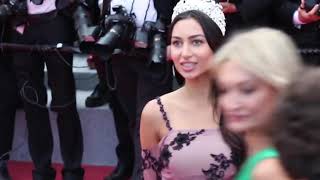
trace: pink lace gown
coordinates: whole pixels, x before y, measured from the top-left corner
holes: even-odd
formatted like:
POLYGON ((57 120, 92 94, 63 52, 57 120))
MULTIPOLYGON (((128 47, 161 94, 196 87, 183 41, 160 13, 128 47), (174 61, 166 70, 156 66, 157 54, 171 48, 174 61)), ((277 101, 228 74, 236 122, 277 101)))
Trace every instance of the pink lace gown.
POLYGON ((162 138, 158 145, 155 146, 151 149, 146 149, 142 150, 142 156, 143 162, 142 167, 144 180, 232 180, 236 172, 236 167, 233 162, 233 153, 224 141, 219 129, 186 130, 175 130, 171 128, 170 123, 159 97, 157 99, 159 106, 169 132, 166 136, 162 138))

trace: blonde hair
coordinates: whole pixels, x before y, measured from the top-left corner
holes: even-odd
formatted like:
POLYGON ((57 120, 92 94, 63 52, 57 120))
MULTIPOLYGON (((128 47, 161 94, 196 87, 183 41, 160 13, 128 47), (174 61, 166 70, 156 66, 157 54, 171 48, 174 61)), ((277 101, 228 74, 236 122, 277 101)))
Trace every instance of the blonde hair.
POLYGON ((301 58, 294 43, 289 36, 279 30, 268 28, 259 28, 237 34, 224 44, 216 53, 213 60, 213 65, 214 69, 229 61, 236 61, 241 66, 258 77, 270 84, 277 89, 282 89, 288 85, 297 71, 298 71, 301 66, 301 58))

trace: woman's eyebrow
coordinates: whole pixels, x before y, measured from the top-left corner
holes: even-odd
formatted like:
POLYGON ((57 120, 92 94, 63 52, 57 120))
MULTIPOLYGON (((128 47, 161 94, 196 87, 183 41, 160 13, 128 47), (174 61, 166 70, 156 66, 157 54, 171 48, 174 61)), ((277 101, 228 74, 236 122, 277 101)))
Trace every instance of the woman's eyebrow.
MULTIPOLYGON (((194 34, 196 35, 192 35, 188 37, 188 39, 192 39, 198 37, 206 37, 202 34, 194 34)), ((177 36, 172 36, 172 39, 183 39, 181 37, 177 36)))

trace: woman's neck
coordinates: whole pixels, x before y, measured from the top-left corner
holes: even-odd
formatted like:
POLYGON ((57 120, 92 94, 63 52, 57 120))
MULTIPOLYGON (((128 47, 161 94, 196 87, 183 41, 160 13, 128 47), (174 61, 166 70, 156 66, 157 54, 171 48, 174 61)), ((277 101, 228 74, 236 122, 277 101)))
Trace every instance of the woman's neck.
POLYGON ((253 155, 262 150, 269 147, 273 146, 272 142, 271 141, 270 137, 260 130, 261 131, 254 131, 246 132, 244 136, 246 142, 247 148, 247 156, 249 156, 253 155))
POLYGON ((196 100, 195 102, 204 102, 211 103, 211 101, 209 98, 210 88, 210 80, 206 77, 204 77, 200 78, 199 76, 199 78, 185 81, 185 85, 182 88, 183 92, 184 93, 182 94, 189 98, 187 99, 193 100, 191 101, 196 100))

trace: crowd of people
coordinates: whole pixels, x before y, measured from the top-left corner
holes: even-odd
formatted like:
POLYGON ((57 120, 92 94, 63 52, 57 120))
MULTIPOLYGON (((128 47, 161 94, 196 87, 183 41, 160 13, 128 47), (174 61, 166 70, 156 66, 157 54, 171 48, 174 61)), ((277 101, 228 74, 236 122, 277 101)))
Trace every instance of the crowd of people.
MULTIPOLYGON (((123 180, 127 179, 164 180, 178 179, 189 180, 261 180, 270 179, 289 180, 297 179, 320 180, 319 158, 320 142, 319 104, 320 76, 320 24, 319 4, 312 4, 307 0, 234 0, 226 1, 204 0, 105 0, 101 1, 93 0, 72 1, 68 0, 19 0, 13 2, 0 2, 8 11, 0 10, 1 34, 0 44, 6 42, 28 45, 66 44, 72 46, 76 40, 92 45, 89 62, 97 71, 100 82, 86 101, 86 106, 94 107, 109 103, 112 110, 119 144, 116 148, 118 163, 112 173, 106 176, 104 180, 123 180), (168 56, 166 61, 153 60, 154 50, 168 56), (93 32, 81 31, 94 25, 98 26, 93 32), (178 87, 173 86, 174 77, 179 83, 178 87), (144 39, 147 44, 145 48, 141 46, 144 39)), ((76 106, 76 89, 72 70, 73 57, 71 52, 46 52, 36 49, 29 52, 1 51, 0 77, 5 86, 0 86, 0 180, 11 180, 7 165, 12 146, 15 112, 20 103, 26 115, 29 149, 34 166, 32 174, 34 180, 54 180, 57 172, 52 166, 53 140, 49 117, 49 108, 56 113, 63 166, 62 173, 64 180, 82 180, 85 172, 82 167, 83 141, 80 118, 76 106), (47 92, 44 80, 44 65, 48 71, 48 85, 52 93, 52 101, 47 108, 47 92)))

